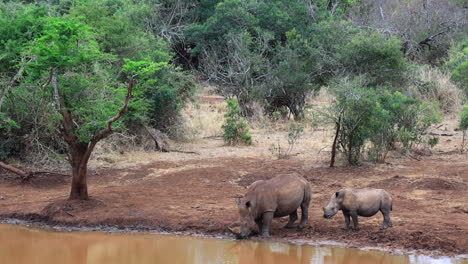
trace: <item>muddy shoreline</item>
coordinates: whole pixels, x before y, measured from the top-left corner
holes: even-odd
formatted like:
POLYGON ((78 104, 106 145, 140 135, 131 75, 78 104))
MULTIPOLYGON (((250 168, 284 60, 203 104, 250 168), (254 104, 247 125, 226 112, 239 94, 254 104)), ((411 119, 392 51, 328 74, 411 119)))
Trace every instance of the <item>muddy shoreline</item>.
POLYGON ((70 179, 62 175, 40 175, 25 183, 16 177, 0 173, 0 221, 19 219, 34 224, 42 224, 48 227, 62 227, 66 230, 87 228, 91 231, 111 231, 116 230, 195 235, 229 238, 228 226, 239 219, 234 197, 245 192, 245 187, 255 181, 294 171, 301 173, 311 184, 313 194, 309 212, 310 216, 307 227, 300 231, 282 228, 288 218, 274 219, 270 239, 287 242, 298 241, 306 242, 335 241, 351 247, 388 249, 397 253, 404 252, 438 256, 468 255, 468 199, 466 192, 468 185, 468 165, 463 156, 459 159, 447 156, 435 156, 416 162, 403 160, 375 167, 342 167, 332 168, 311 166, 306 160, 297 159, 281 160, 270 160, 261 158, 243 157, 208 158, 195 160, 171 161, 152 161, 123 168, 111 168, 89 171, 89 191, 92 199, 85 201, 67 201, 70 179), (379 229, 382 219, 381 215, 360 219, 361 231, 341 230, 344 220, 341 213, 331 219, 323 219, 322 206, 328 202, 331 193, 344 187, 361 187, 384 188, 392 194, 394 202, 392 217, 393 227, 386 230, 379 229))
MULTIPOLYGON (((0 215, 0 224, 8 224, 21 226, 33 229, 38 229, 51 230, 55 232, 97 232, 127 234, 152 234, 178 236, 190 236, 228 240, 235 241, 235 237, 229 232, 214 232, 206 233, 198 231, 177 231, 165 228, 161 228, 153 226, 149 226, 141 224, 121 225, 110 224, 106 222, 86 225, 80 223, 56 221, 50 219, 49 217, 37 214, 14 214, 10 215, 0 215)), ((420 250, 413 250, 395 247, 379 247, 362 245, 329 240, 312 240, 298 239, 276 238, 264 239, 254 236, 249 239, 270 242, 277 242, 296 245, 303 245, 333 247, 354 248, 362 250, 375 250, 387 252, 397 255, 411 255, 428 256, 436 258, 443 258, 448 257, 458 259, 468 259, 468 254, 447 254, 447 252, 420 250)))

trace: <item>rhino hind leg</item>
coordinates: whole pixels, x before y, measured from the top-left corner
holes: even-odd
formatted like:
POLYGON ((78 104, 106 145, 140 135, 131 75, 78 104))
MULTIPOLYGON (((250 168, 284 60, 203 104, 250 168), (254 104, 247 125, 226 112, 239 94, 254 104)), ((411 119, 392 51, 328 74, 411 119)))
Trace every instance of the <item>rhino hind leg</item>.
POLYGON ((302 203, 301 204, 301 221, 298 227, 299 229, 303 229, 305 226, 308 220, 308 211, 311 198, 310 192, 306 192, 304 196, 304 199, 302 203))
POLYGON ((390 209, 384 208, 383 208, 380 210, 384 218, 384 220, 382 226, 381 225, 380 229, 385 229, 392 226, 392 224, 390 218, 390 209))
POLYGON ((295 221, 298 219, 297 210, 297 208, 293 213, 289 214, 289 219, 288 223, 283 227, 285 228, 293 228, 294 226, 295 221))

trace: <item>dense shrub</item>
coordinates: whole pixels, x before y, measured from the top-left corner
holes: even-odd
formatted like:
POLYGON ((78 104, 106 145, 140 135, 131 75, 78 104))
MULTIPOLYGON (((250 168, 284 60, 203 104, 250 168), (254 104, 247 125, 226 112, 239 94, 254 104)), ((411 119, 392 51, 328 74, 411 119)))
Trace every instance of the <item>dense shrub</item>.
POLYGON ((468 105, 465 105, 463 109, 460 114, 460 121, 459 126, 463 133, 462 138, 461 151, 463 151, 466 143, 466 137, 468 129, 468 105))
POLYGON ((466 35, 466 27, 468 20, 466 13, 466 0, 439 0, 435 1, 419 0, 391 1, 359 0, 357 4, 353 6, 348 16, 356 25, 365 28, 370 28, 374 31, 381 32, 398 37, 402 43, 401 49, 407 58, 420 63, 428 63, 432 65, 439 65, 444 61, 451 43, 458 40, 466 35))
POLYGON ((3 160, 10 156, 15 147, 15 142, 13 138, 12 137, 13 131, 20 127, 14 121, 8 118, 5 114, 0 112, 0 160, 3 160))
POLYGON ((272 61, 271 70, 270 74, 267 78, 263 88, 264 96, 267 102, 267 110, 271 113, 277 111, 283 107, 287 107, 297 121, 302 118, 303 109, 305 105, 305 99, 308 93, 318 88, 312 85, 309 72, 308 52, 308 48, 306 40, 294 30, 287 33, 287 44, 283 47, 278 47, 277 51, 272 61))
POLYGON ((195 91, 196 87, 195 83, 191 75, 188 75, 179 69, 173 67, 169 67, 161 72, 160 77, 161 79, 155 84, 148 87, 142 96, 142 100, 146 101, 147 107, 144 111, 144 115, 148 120, 150 125, 165 132, 167 132, 180 121, 180 111, 186 101, 190 99, 195 91))
POLYGON ((367 77, 369 86, 389 85, 398 86, 404 84, 406 78, 407 63, 401 50, 401 43, 396 37, 387 37, 378 33, 365 31, 354 35, 348 43, 344 45, 337 55, 341 63, 344 74, 363 75, 367 77))
POLYGON ((375 90, 365 88, 361 79, 357 79, 352 81, 344 81, 334 84, 332 88, 337 100, 334 111, 336 119, 339 124, 340 129, 337 134, 338 144, 338 148, 345 154, 350 165, 356 165, 360 160, 364 145, 372 132, 369 125, 372 121, 374 107, 377 97, 375 90))
POLYGON ((333 20, 332 16, 340 17, 345 9, 355 1, 345 0, 337 1, 332 5, 327 1, 316 1, 312 3, 306 3, 300 0, 286 1, 253 1, 226 0, 222 1, 204 1, 195 9, 201 18, 201 22, 187 27, 186 33, 187 41, 194 46, 190 53, 199 59, 198 67, 206 78, 221 85, 220 93, 228 97, 233 96, 238 98, 242 113, 246 116, 251 116, 253 112, 250 106, 254 100, 261 101, 269 113, 273 112, 282 107, 287 107, 297 120, 302 117, 305 96, 310 92, 318 88, 321 84, 312 82, 330 73, 321 70, 325 67, 321 65, 329 60, 317 49, 330 50, 330 55, 335 49, 326 47, 327 43, 316 42, 311 46, 312 40, 323 38, 330 34, 341 36, 334 31, 317 29, 316 23, 325 20, 333 20), (320 31, 322 35, 318 36, 315 31, 320 31), (316 67, 311 66, 316 63, 316 67))
POLYGON ((354 165, 358 164, 366 150, 369 160, 383 163, 389 150, 395 149, 399 143, 402 149, 406 151, 411 149, 413 145, 422 142, 422 137, 431 125, 441 121, 441 113, 436 103, 420 102, 416 99, 410 98, 397 91, 392 92, 383 88, 378 89, 367 87, 365 78, 359 77, 351 80, 345 79, 332 85, 332 90, 336 97, 337 103, 333 106, 332 119, 337 124, 337 148, 344 153, 349 164, 354 165), (371 143, 367 149, 366 143, 371 143))
POLYGON ((240 109, 237 100, 233 99, 226 99, 227 106, 229 111, 225 114, 225 121, 222 127, 224 131, 223 136, 224 142, 229 145, 236 145, 240 143, 246 144, 248 145, 252 144, 252 137, 248 130, 248 124, 241 115, 240 109))
POLYGON ((468 94, 468 37, 466 39, 455 46, 450 50, 450 58, 446 65, 451 72, 452 76, 452 80, 459 84, 462 89, 468 94))

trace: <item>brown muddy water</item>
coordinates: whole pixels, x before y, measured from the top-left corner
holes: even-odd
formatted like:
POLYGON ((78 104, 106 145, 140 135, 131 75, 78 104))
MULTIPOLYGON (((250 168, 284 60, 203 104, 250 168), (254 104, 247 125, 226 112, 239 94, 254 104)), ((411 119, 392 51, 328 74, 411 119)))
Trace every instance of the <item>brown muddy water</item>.
POLYGON ((413 264, 427 264, 431 263, 444 264, 463 264, 468 263, 468 259, 440 258, 433 258, 425 256, 401 255, 395 255, 381 251, 363 250, 335 247, 321 247, 306 245, 294 245, 282 243, 251 241, 239 241, 194 237, 136 233, 124 234, 93 232, 59 232, 36 229, 31 229, 14 225, 0 224, 0 264, 111 264, 161 264, 165 263, 188 264, 209 264, 213 263, 228 264, 252 264, 257 263, 306 264, 336 264, 340 263, 353 264, 413 264))

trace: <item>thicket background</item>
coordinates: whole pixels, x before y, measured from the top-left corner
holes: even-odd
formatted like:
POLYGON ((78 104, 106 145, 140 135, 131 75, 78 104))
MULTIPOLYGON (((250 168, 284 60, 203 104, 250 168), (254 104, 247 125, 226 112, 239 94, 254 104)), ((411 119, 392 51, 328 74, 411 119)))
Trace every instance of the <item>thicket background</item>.
POLYGON ((468 92, 468 41, 467 36, 468 2, 464 0, 315 0, 201 0, 197 1, 181 0, 132 1, 128 0, 56 0, 52 1, 1 1, 0 7, 0 160, 15 158, 38 165, 67 159, 67 148, 61 135, 60 118, 57 113, 50 76, 51 70, 57 71, 57 80, 65 89, 65 99, 75 115, 80 138, 83 142, 105 126, 106 118, 122 104, 128 76, 124 66, 127 60, 152 63, 161 67, 136 88, 127 113, 115 125, 114 130, 132 137, 138 144, 146 127, 156 128, 176 139, 183 140, 185 132, 180 110, 193 99, 200 79, 216 85, 218 93, 227 98, 235 98, 239 105, 239 113, 248 120, 263 118, 285 118, 289 115, 296 120, 302 120, 310 111, 323 122, 334 124, 336 135, 333 149, 344 155, 350 164, 357 164, 364 157, 374 161, 384 161, 387 152, 397 148, 410 152, 413 144, 432 139, 422 137, 429 126, 440 121, 444 113, 459 113, 468 92), (325 87, 332 94, 334 103, 325 109, 309 109, 307 98, 325 87))

